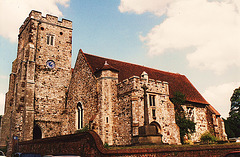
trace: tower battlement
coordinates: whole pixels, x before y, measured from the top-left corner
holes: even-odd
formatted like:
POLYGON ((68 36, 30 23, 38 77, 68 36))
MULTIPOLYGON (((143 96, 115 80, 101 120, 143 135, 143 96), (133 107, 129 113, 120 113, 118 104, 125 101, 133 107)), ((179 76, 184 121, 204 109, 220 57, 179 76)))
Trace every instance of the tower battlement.
POLYGON ((32 10, 29 15, 25 20, 19 30, 19 33, 23 32, 22 31, 26 26, 31 19, 33 19, 43 23, 46 23, 59 26, 62 27, 69 28, 67 29, 72 29, 72 21, 62 18, 62 19, 63 20, 59 21, 57 16, 52 16, 54 15, 47 14, 46 17, 42 16, 42 12, 37 11, 33 10, 32 10))
POLYGON ((149 92, 158 94, 169 95, 169 91, 168 82, 151 79, 141 76, 142 77, 137 76, 133 76, 129 78, 128 78, 117 84, 119 94, 123 94, 134 90, 142 90, 142 87, 145 83, 148 88, 147 92, 148 91, 149 92))

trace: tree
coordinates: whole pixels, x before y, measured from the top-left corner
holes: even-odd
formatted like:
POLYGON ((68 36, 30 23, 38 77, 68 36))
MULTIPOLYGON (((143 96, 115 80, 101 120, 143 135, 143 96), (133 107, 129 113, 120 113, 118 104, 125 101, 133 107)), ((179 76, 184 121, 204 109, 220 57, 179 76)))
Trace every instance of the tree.
POLYGON ((222 119, 224 120, 225 130, 226 133, 229 139, 230 138, 235 137, 235 133, 233 131, 234 126, 230 120, 230 119, 225 120, 227 119, 222 119))
POLYGON ((235 89, 233 94, 230 100, 231 102, 231 108, 229 113, 230 117, 234 118, 238 118, 238 116, 240 113, 240 87, 235 89))
POLYGON ((240 87, 235 89, 231 98, 230 97, 231 104, 230 113, 229 111, 229 116, 225 122, 225 126, 226 132, 229 138, 230 137, 240 137, 240 87))
POLYGON ((195 127, 196 123, 195 123, 186 117, 185 113, 182 107, 186 102, 186 98, 184 94, 180 92, 175 92, 173 98, 171 98, 171 100, 174 105, 175 113, 175 117, 176 123, 179 127, 180 131, 180 137, 182 145, 184 142, 184 136, 190 134, 194 133, 195 131, 195 127))

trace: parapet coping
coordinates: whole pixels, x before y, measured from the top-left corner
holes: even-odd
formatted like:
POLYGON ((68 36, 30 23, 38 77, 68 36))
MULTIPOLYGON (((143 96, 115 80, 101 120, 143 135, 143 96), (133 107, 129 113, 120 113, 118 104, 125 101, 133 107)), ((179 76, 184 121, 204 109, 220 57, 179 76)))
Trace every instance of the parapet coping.
MULTIPOLYGON (((147 83, 146 81, 147 84, 154 83, 160 84, 161 82, 164 86, 164 84, 168 85, 169 83, 165 81, 162 81, 149 78, 150 79, 141 78, 138 76, 134 76, 136 75, 130 77, 126 79, 125 79, 121 82, 120 82, 115 85, 121 85, 119 84, 125 83, 129 81, 132 81, 134 79, 139 79, 145 81, 149 80, 148 81, 147 83)), ((141 81, 140 84, 143 84, 141 81)))
MULTIPOLYGON (((69 27, 56 24, 52 23, 42 20, 36 19, 32 16, 29 15, 32 13, 32 12, 36 12, 42 14, 42 13, 38 11, 32 10, 27 18, 25 20, 19 29, 20 31, 18 36, 20 36, 23 31, 30 21, 33 20, 38 21, 40 23, 45 23, 51 25, 56 26, 67 29, 73 30, 71 26, 71 28, 69 27)), ((72 23, 72 21, 64 18, 63 17, 61 21, 57 20, 58 23, 63 23, 63 21, 67 21, 72 23)), ((46 17, 42 16, 41 17, 45 19, 50 16, 58 19, 58 17, 53 15, 47 14, 46 13, 46 17)))
POLYGON ((101 139, 97 133, 91 130, 85 132, 76 134, 64 135, 63 136, 51 137, 37 140, 25 141, 19 143, 19 145, 36 144, 38 143, 51 142, 51 141, 56 143, 58 140, 58 142, 67 140, 68 142, 72 139, 76 140, 78 138, 85 137, 87 136, 94 139, 96 148, 102 155, 118 155, 118 156, 130 154, 141 154, 160 153, 170 153, 175 152, 194 151, 201 151, 206 150, 206 151, 210 149, 213 150, 218 150, 233 149, 239 149, 240 145, 217 145, 210 146, 212 145, 206 146, 201 146, 195 145, 197 146, 181 147, 174 147, 154 148, 140 148, 128 149, 130 148, 112 150, 104 148, 103 143, 101 139))

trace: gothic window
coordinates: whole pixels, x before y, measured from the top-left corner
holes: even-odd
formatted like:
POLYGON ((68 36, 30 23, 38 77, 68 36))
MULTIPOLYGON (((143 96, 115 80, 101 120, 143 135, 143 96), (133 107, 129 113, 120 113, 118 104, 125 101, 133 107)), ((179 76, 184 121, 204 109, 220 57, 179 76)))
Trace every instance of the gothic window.
POLYGON ((54 45, 54 35, 47 35, 47 44, 50 45, 54 45))
POLYGON ((153 120, 154 119, 156 119, 156 108, 155 99, 155 95, 149 95, 149 102, 151 110, 153 120))
POLYGON ((83 128, 83 109, 81 104, 80 101, 77 105, 77 129, 79 129, 83 128))
POLYGON ((155 95, 149 95, 149 100, 150 106, 155 106, 155 95))

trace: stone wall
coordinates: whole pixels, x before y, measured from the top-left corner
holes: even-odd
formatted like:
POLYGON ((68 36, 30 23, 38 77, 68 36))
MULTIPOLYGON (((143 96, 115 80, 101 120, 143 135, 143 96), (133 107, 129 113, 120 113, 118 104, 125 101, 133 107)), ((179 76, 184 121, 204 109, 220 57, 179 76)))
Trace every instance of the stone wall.
POLYGON ((119 106, 124 106, 124 110, 129 108, 131 111, 125 112, 126 118, 130 121, 127 123, 131 124, 132 128, 125 126, 126 130, 127 130, 126 134, 129 134, 127 138, 138 135, 138 128, 144 125, 144 116, 143 118, 144 108, 143 91, 142 87, 145 83, 148 88, 147 92, 148 102, 148 109, 149 123, 155 125, 158 129, 158 133, 163 135, 162 139, 164 143, 175 144, 179 144, 180 142, 179 129, 175 122, 175 115, 174 106, 169 99, 169 94, 168 83, 149 79, 147 73, 143 72, 142 77, 134 76, 118 84, 119 106), (154 97, 154 105, 150 106, 150 96, 154 97), (127 133, 131 130, 131 134, 127 133), (129 106, 125 107, 127 103, 129 106))
MULTIPOLYGON (((104 143, 108 143, 109 145, 113 145, 114 141, 114 131, 116 127, 122 127, 115 124, 115 117, 114 113, 118 111, 116 111, 116 106, 120 105, 117 100, 117 89, 116 85, 118 82, 118 72, 110 69, 103 69, 101 70, 95 74, 97 78, 98 96, 98 102, 99 106, 98 119, 94 120, 98 123, 98 131, 99 135, 104 143)), ((109 66, 108 63, 104 63, 107 64, 103 66, 109 66)))
MULTIPOLYGON (((83 109, 83 126, 84 126, 88 125, 90 121, 93 121, 98 111, 98 106, 97 99, 98 101, 97 85, 97 81, 88 64, 85 59, 81 50, 80 49, 77 59, 73 72, 72 76, 68 93, 67 103, 66 110, 66 123, 64 123, 64 126, 63 133, 66 134, 74 133, 77 129, 77 103, 81 102, 83 109)), ((96 125, 95 128, 97 127, 96 125)))
POLYGON ((216 134, 214 130, 215 130, 214 126, 216 125, 216 118, 215 120, 216 116, 216 115, 212 113, 208 108, 206 111, 206 113, 208 124, 208 129, 209 131, 213 131, 215 136, 216 136, 216 134))
POLYGON ((209 110, 211 109, 207 108, 207 113, 206 111, 207 116, 208 126, 208 130, 214 134, 219 140, 227 140, 227 134, 225 132, 225 127, 223 119, 218 115, 217 115, 211 111, 209 110))
POLYGON ((72 36, 72 25, 70 21, 63 20, 59 22, 57 17, 50 15, 45 16, 47 17, 42 17, 37 13, 29 15, 32 19, 34 16, 35 29, 38 29, 37 51, 36 56, 35 81, 35 104, 34 108, 35 114, 35 125, 38 125, 42 131, 43 137, 50 137, 58 135, 61 135, 61 124, 65 119, 64 114, 66 98, 66 94, 70 81, 71 76, 72 36), (45 63, 50 60, 55 62, 55 67, 49 68, 45 63), (53 36, 53 44, 49 44, 48 41, 51 42, 48 36, 53 36), (36 25, 41 22, 38 27, 36 25))
POLYGON ((195 129, 195 133, 192 134, 190 138, 191 141, 194 142, 199 142, 200 140, 201 135, 207 131, 209 131, 208 126, 209 126, 208 124, 206 112, 207 109, 205 105, 190 103, 192 104, 188 103, 190 104, 182 105, 182 106, 187 116, 192 116, 190 117, 189 117, 195 124, 196 122, 195 129), (190 115, 189 110, 191 109, 192 114, 190 115))
POLYGON ((131 93, 129 93, 125 95, 118 95, 118 98, 119 102, 114 107, 114 113, 113 111, 114 117, 114 130, 113 134, 114 140, 114 145, 128 145, 132 144, 132 101, 132 97, 131 93))
POLYGON ((83 156, 87 157, 98 156, 114 157, 118 156, 133 157, 145 156, 148 157, 167 156, 171 157, 172 156, 176 156, 181 157, 186 156, 197 157, 201 156, 202 157, 221 157, 228 153, 232 151, 236 151, 240 149, 240 145, 207 145, 201 146, 197 145, 195 146, 175 147, 165 146, 161 147, 145 148, 127 148, 112 150, 107 149, 103 147, 103 144, 99 136, 93 131, 89 131, 84 133, 71 135, 67 135, 58 137, 48 138, 40 140, 27 141, 19 143, 19 152, 26 153, 37 153, 42 155, 46 155, 55 154, 55 155, 62 154, 71 154, 83 156))
POLYGON ((219 134, 215 136, 218 138, 221 140, 222 140, 226 141, 227 139, 227 134, 225 132, 225 128, 224 121, 221 117, 217 117, 217 123, 218 121, 217 127, 218 125, 219 134))

